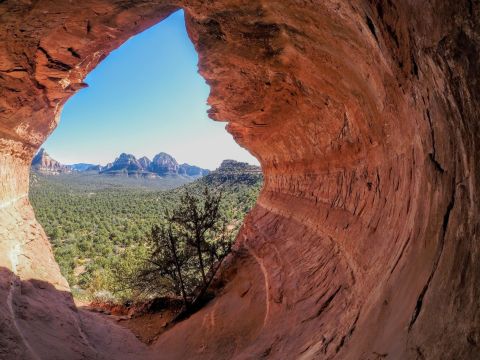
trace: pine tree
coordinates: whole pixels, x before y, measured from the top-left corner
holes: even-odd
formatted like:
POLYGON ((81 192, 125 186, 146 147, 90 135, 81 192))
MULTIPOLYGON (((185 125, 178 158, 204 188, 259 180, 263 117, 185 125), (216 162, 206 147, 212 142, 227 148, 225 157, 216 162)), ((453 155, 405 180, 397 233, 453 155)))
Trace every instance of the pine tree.
POLYGON ((207 277, 205 262, 205 255, 214 251, 216 254, 216 248, 212 249, 215 245, 207 241, 207 238, 221 229, 222 221, 220 210, 220 204, 222 197, 221 192, 215 193, 211 192, 206 186, 201 198, 194 195, 188 191, 182 196, 180 205, 174 210, 172 215, 169 220, 178 226, 179 230, 189 246, 193 247, 196 252, 204 289, 208 286, 209 281, 207 277))

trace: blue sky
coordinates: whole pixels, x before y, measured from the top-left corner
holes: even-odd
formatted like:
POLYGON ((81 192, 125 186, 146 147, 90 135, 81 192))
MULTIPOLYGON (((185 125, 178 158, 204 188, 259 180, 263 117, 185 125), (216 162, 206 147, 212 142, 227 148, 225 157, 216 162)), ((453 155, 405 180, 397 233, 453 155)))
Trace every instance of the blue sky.
POLYGON ((214 170, 224 158, 257 163, 256 159, 237 144, 225 129, 225 123, 216 122, 208 118, 206 101, 209 93, 209 87, 197 71, 198 57, 186 32, 182 11, 178 11, 162 22, 132 38, 112 53, 88 75, 85 81, 90 86, 80 91, 65 104, 59 125, 43 146, 55 160, 68 164, 81 162, 104 164, 114 160, 121 152, 131 153, 138 157, 145 156, 151 158, 158 152, 167 152, 176 158, 179 163, 185 162, 214 170))

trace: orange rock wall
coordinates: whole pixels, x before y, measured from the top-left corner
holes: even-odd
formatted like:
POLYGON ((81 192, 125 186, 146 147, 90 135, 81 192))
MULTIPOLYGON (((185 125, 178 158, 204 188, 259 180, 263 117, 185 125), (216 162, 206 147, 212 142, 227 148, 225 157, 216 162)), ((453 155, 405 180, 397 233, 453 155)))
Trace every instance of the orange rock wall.
POLYGON ((7 294, 0 304, 0 319, 7 325, 0 355, 8 358, 14 352, 45 358, 53 352, 60 358, 111 358, 119 345, 124 358, 152 358, 393 359, 475 359, 480 357, 480 263, 478 190, 479 173, 480 5, 474 1, 412 1, 408 0, 346 1, 195 1, 87 0, 82 2, 9 0, 0 3, 0 251, 0 265, 5 269, 0 288, 7 294), (56 126, 63 103, 83 85, 82 79, 111 51, 133 35, 158 22, 179 7, 185 8, 187 29, 198 52, 200 72, 210 86, 211 119, 228 122, 227 130, 260 160, 266 181, 256 207, 247 218, 236 244, 238 252, 221 275, 229 281, 221 295, 200 312, 161 336, 150 349, 144 349, 117 329, 109 343, 96 332, 99 325, 75 310, 43 232, 35 221, 27 200, 29 162, 35 151, 56 126), (22 307, 22 302, 43 303, 55 290, 66 294, 56 306, 42 311, 40 306, 22 307), (19 291, 34 279, 49 284, 30 292, 19 291), (74 340, 66 346, 57 332, 74 340), (41 326, 52 328, 47 342, 41 326))

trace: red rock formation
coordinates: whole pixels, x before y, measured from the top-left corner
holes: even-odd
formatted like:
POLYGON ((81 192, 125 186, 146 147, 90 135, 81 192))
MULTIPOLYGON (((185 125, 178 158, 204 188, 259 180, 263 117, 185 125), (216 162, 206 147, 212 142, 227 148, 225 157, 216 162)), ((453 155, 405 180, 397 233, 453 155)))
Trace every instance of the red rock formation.
POLYGON ((310 1, 196 1, 137 1, 87 0, 80 2, 9 0, 0 3, 0 108, 0 265, 4 268, 0 286, 0 355, 4 358, 108 358, 153 358, 394 359, 475 359, 480 357, 480 291, 479 198, 477 188, 479 179, 480 31, 480 5, 474 1, 433 0, 428 2, 402 0, 310 1), (27 200, 28 170, 32 156, 57 123, 62 104, 83 85, 82 79, 97 63, 128 38, 161 20, 179 6, 185 8, 188 30, 200 57, 200 71, 210 85, 211 118, 228 122, 227 130, 260 160, 266 181, 256 208, 249 215, 237 241, 238 253, 221 275, 230 280, 220 296, 199 313, 167 332, 147 351, 120 330, 76 311, 44 234, 34 218, 27 200))
POLYGON ((71 167, 64 165, 60 163, 54 159, 42 148, 33 158, 31 166, 33 170, 46 175, 57 175, 63 173, 71 173, 72 171, 71 167))

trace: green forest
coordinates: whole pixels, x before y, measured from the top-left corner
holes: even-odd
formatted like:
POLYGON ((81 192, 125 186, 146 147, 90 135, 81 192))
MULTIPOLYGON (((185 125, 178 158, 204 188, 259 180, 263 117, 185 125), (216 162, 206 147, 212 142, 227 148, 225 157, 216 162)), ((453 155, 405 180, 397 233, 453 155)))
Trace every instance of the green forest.
MULTIPOLYGON (((187 189, 191 193, 201 193, 206 186, 213 190, 222 192, 221 211, 233 233, 238 232, 244 217, 255 203, 262 184, 261 174, 240 174, 224 176, 215 172, 210 175, 174 189, 159 190, 160 187, 134 186, 131 179, 123 185, 117 180, 112 183, 95 181, 89 182, 73 175, 67 176, 46 176, 32 172, 30 184, 30 200, 33 206, 38 220, 42 225, 52 245, 56 259, 64 276, 68 281, 75 297, 88 301, 93 300, 121 301, 130 300, 134 295, 123 287, 118 274, 131 272, 141 265, 141 261, 147 256, 148 237, 153 226, 162 223, 166 210, 174 209, 187 189)), ((168 188, 173 185, 170 179, 168 188)))

